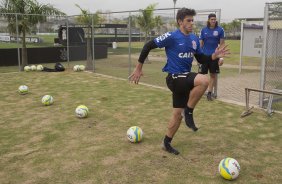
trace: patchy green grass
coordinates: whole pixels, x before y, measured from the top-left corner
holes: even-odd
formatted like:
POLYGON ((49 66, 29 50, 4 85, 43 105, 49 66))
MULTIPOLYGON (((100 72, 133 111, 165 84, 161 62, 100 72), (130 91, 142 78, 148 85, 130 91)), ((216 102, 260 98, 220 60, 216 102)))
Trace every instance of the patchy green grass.
POLYGON ((182 124, 173 141, 173 145, 182 153, 177 157, 161 150, 161 141, 166 131, 167 124, 171 115, 171 95, 169 91, 131 84, 126 81, 104 78, 92 73, 80 72, 67 71, 59 73, 28 72, 0 74, 1 99, 0 140, 0 183, 123 183, 162 183, 166 184, 175 183, 215 183, 230 183, 218 175, 218 163, 225 157, 233 157, 241 164, 241 173, 235 183, 249 184, 264 183, 282 183, 281 167, 282 115, 276 114, 270 118, 263 112, 256 110, 254 114, 242 119, 240 117, 243 107, 216 101, 209 102, 204 99, 200 101, 194 113, 196 122, 200 129, 195 133, 182 124), (144 132, 144 140, 138 144, 130 143, 126 137, 126 132, 129 127, 134 125, 140 126, 144 132), (80 103, 86 105, 90 111, 89 117, 85 119, 79 119, 75 117, 74 110, 80 103), (44 94, 51 94, 54 98, 54 104, 50 106, 42 106, 41 99, 44 94), (26 96, 17 94, 18 85, 26 84, 30 90, 26 96))

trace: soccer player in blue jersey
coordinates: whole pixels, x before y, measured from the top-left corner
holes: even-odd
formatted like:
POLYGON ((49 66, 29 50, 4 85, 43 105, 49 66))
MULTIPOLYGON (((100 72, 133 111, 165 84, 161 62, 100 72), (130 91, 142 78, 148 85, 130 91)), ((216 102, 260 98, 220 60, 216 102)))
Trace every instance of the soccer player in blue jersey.
POLYGON ((166 78, 167 86, 172 92, 173 109, 172 116, 168 124, 168 129, 164 139, 163 140, 163 149, 173 154, 178 155, 180 152, 171 146, 171 142, 180 125, 182 118, 182 112, 184 112, 185 121, 188 127, 195 131, 199 130, 195 125, 193 117, 193 111, 196 105, 208 87, 208 79, 205 75, 191 72, 192 63, 194 56, 199 63, 211 62, 230 53, 226 46, 221 48, 217 48, 213 54, 208 56, 203 54, 202 50, 200 47, 199 38, 193 33, 194 17, 196 13, 194 9, 181 8, 183 9, 178 10, 176 18, 179 28, 175 31, 166 33, 161 36, 154 39, 145 44, 141 52, 135 69, 129 77, 130 81, 138 84, 140 78, 143 74, 142 69, 143 64, 151 49, 166 47, 165 48, 167 58, 167 62, 162 71, 168 73, 166 78))
MULTIPOLYGON (((201 47, 203 50, 204 54, 209 55, 211 55, 219 45, 223 45, 224 43, 224 30, 222 27, 218 26, 218 23, 216 19, 216 14, 211 13, 208 17, 207 26, 205 27, 201 30, 200 39, 200 43, 201 47)), ((207 74, 209 69, 210 77, 208 89, 207 98, 210 102, 212 99, 212 92, 216 82, 216 77, 219 72, 220 74, 220 71, 219 66, 223 64, 223 58, 219 58, 217 62, 207 62, 203 64, 200 64, 199 73, 203 74, 207 74)))

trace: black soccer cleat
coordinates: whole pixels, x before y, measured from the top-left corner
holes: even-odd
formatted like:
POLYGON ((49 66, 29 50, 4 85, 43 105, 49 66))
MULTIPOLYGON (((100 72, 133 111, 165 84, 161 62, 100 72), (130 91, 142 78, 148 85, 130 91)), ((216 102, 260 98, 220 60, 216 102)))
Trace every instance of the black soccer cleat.
POLYGON ((199 129, 195 126, 195 124, 193 118, 193 113, 189 112, 188 113, 188 109, 187 106, 184 110, 184 114, 186 125, 190 128, 195 132, 199 129))
POLYGON ((171 143, 165 143, 163 139, 162 148, 162 149, 166 151, 175 155, 179 155, 181 153, 179 151, 173 148, 170 144, 171 143))
POLYGON ((208 101, 212 101, 213 100, 212 95, 213 94, 209 93, 207 95, 207 99, 208 101))

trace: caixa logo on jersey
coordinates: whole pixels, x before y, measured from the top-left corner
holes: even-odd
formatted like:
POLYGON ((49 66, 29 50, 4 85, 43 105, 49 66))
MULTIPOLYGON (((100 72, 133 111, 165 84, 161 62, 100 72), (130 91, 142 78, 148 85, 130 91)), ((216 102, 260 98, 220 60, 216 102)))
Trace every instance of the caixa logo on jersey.
POLYGON ((179 53, 178 56, 180 58, 193 58, 194 54, 191 52, 185 52, 183 53, 179 53))

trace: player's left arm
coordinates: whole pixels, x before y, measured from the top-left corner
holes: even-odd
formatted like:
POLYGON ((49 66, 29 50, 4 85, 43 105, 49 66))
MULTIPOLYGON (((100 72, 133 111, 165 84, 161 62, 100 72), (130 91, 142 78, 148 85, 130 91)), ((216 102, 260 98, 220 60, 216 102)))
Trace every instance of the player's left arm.
POLYGON ((205 63, 210 62, 208 61, 213 61, 228 55, 230 54, 229 50, 228 45, 226 45, 218 46, 215 51, 212 55, 205 55, 203 52, 202 48, 200 46, 200 40, 198 39, 195 40, 197 47, 194 55, 197 61, 202 64, 205 63))
POLYGON ((203 53, 199 52, 194 54, 195 57, 198 62, 202 64, 207 62, 216 60, 220 58, 222 58, 230 54, 229 50, 228 45, 223 45, 225 46, 220 46, 216 48, 215 52, 211 55, 204 55, 203 53))
MULTIPOLYGON (((223 27, 220 33, 220 39, 219 46, 221 47, 225 45, 225 33, 223 27)), ((219 58, 218 62, 219 66, 222 66, 224 61, 224 59, 223 58, 219 58)))
POLYGON ((225 40, 226 39, 222 38, 221 37, 219 45, 221 46, 225 45, 225 40))

